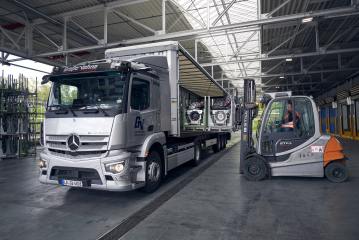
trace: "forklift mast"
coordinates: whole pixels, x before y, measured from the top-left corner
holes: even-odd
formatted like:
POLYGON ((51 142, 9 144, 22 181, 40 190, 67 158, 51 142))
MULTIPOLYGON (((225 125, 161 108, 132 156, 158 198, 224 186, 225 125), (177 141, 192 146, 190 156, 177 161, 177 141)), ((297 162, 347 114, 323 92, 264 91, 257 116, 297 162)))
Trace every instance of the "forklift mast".
POLYGON ((243 173, 244 162, 246 158, 250 153, 254 152, 254 143, 252 137, 252 128, 253 120, 256 116, 257 109, 256 102, 256 87, 255 80, 251 79, 244 79, 244 92, 242 109, 241 130, 240 156, 240 173, 243 173))

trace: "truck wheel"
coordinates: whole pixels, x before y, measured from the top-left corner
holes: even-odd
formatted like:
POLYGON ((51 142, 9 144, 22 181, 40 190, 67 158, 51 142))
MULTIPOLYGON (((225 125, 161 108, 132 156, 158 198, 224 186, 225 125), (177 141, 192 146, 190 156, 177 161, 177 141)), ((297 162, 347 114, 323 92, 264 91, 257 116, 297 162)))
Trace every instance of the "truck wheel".
POLYGON ((201 143, 199 142, 195 142, 194 149, 194 160, 193 158, 192 163, 194 166, 198 166, 199 165, 202 158, 202 154, 201 143))
POLYGON ((221 135, 221 149, 222 151, 225 147, 225 139, 224 135, 221 135))
POLYGON ((142 190, 147 193, 151 193, 158 189, 161 183, 162 179, 162 168, 163 168, 160 155, 159 153, 155 151, 151 151, 147 157, 146 160, 146 178, 145 176, 146 181, 145 185, 142 190))
POLYGON ((219 151, 221 151, 223 147, 223 142, 222 137, 223 136, 219 135, 219 151))
POLYGON ((223 138, 224 144, 223 145, 223 149, 225 149, 227 144, 227 136, 224 135, 223 138))
POLYGON ((221 145, 221 139, 219 135, 217 138, 217 143, 216 144, 212 146, 213 151, 216 153, 220 151, 221 145))
POLYGON ((266 164, 264 159, 254 156, 251 157, 245 160, 244 169, 244 175, 247 180, 254 181, 260 181, 266 178, 268 173, 268 168, 266 164))
POLYGON ((325 169, 325 175, 329 181, 336 183, 340 183, 345 181, 347 180, 349 175, 347 167, 342 163, 338 161, 336 161, 329 163, 329 164, 325 169))

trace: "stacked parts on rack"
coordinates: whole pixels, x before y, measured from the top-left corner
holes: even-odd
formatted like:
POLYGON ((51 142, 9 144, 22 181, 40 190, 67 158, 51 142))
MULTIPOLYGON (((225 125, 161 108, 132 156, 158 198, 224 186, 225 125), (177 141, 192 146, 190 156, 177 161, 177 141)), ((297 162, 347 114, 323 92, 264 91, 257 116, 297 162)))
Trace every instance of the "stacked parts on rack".
POLYGON ((188 123, 192 125, 203 125, 204 102, 193 102, 189 107, 187 111, 187 115, 188 123))
POLYGON ((238 109, 237 105, 232 97, 228 96, 222 97, 212 97, 206 96, 202 99, 198 99, 192 103, 188 104, 188 107, 184 106, 185 110, 185 121, 183 129, 186 131, 202 131, 225 132, 235 131, 239 128, 235 118, 237 114, 238 109))
POLYGON ((37 116, 37 90, 33 94, 29 90, 28 79, 21 75, 17 79, 10 75, 5 76, 3 71, 0 81, 0 158, 11 158, 25 156, 32 152, 31 151, 35 152, 36 127, 34 127, 34 122, 36 122, 37 116))
POLYGON ((209 125, 213 127, 220 126, 226 126, 230 124, 231 115, 232 111, 231 106, 232 108, 231 99, 228 95, 226 98, 212 98, 213 104, 211 104, 211 110, 210 114, 211 118, 210 117, 209 125))

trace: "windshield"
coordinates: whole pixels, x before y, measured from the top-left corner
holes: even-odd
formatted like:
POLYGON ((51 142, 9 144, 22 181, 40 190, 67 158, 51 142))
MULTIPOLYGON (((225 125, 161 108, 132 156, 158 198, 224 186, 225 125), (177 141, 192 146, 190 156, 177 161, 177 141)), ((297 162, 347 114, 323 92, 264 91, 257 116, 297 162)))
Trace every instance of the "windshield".
POLYGON ((53 84, 49 99, 48 108, 49 111, 56 110, 68 109, 77 110, 82 110, 94 108, 95 109, 113 109, 115 108, 121 111, 123 110, 123 103, 125 95, 126 78, 125 74, 115 72, 117 73, 109 73, 100 75, 84 76, 69 76, 58 78, 53 81, 53 84))

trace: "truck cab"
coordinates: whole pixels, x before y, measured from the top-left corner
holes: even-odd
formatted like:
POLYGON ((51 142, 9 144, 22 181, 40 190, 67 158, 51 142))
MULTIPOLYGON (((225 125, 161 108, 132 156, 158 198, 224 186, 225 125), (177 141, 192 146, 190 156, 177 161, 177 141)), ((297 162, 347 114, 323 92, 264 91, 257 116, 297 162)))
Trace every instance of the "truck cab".
POLYGON ((145 179, 144 166, 143 162, 135 161, 141 152, 141 145, 148 136, 160 132, 160 87, 159 78, 154 71, 147 68, 143 65, 126 62, 110 63, 103 62, 101 63, 61 68, 55 68, 53 74, 45 77, 44 82, 51 81, 51 89, 48 101, 43 130, 44 145, 45 149, 40 155, 43 167, 40 176, 40 182, 47 183, 88 187, 99 189, 118 190, 132 189, 142 186, 145 179))

